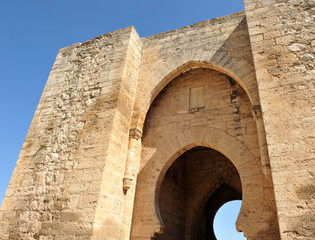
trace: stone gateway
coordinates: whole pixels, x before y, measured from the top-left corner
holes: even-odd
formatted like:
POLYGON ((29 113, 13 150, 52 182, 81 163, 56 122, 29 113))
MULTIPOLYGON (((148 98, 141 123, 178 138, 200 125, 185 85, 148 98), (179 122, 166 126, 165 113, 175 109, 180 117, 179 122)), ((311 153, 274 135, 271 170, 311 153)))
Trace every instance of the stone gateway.
POLYGON ((59 51, 32 122, 1 207, 0 218, 0 239, 47 240, 79 239, 110 240, 203 240, 216 239, 212 229, 215 212, 227 201, 242 199, 242 206, 235 226, 249 240, 308 240, 315 239, 315 75, 314 65, 315 59, 315 2, 311 0, 244 0, 245 11, 144 38, 139 37, 133 26, 100 36, 86 42, 74 44, 59 51))

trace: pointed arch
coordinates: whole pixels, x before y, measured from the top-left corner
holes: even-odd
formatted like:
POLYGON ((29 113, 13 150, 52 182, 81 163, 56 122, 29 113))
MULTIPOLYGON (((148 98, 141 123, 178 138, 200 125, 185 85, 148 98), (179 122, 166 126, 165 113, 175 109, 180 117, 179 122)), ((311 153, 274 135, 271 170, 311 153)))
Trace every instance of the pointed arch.
POLYGON ((264 196, 263 185, 263 175, 259 166, 259 157, 249 150, 246 145, 224 131, 210 127, 206 128, 200 127, 195 127, 187 130, 182 134, 174 136, 157 148, 157 150, 146 165, 139 173, 133 222, 132 239, 136 239, 139 237, 149 237, 158 227, 159 231, 163 228, 163 220, 160 213, 159 206, 159 195, 161 184, 167 170, 178 157, 185 152, 193 147, 200 146, 211 148, 221 153, 229 159, 234 165, 238 171, 242 183, 243 195, 243 202, 240 214, 238 218, 237 225, 238 230, 245 233, 250 230, 249 227, 251 222, 260 222, 263 209, 263 200, 264 196), (143 231, 145 224, 147 232, 143 231))

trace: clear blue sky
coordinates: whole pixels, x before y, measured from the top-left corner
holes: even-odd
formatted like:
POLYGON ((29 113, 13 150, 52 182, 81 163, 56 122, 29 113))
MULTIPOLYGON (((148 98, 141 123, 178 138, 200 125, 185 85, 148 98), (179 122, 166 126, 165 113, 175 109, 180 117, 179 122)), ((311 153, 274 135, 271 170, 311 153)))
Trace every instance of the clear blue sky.
POLYGON ((37 0, 20 1, 16 0, 2 0, 0 4, 0 78, 1 84, 0 105, 0 203, 1 203, 34 113, 55 58, 60 48, 79 42, 83 42, 99 35, 130 26, 134 25, 140 36, 143 37, 189 25, 198 22, 230 14, 243 10, 243 0, 197 0, 193 1, 183 0, 121 0, 117 1, 97 0, 57 0, 53 1, 37 0))

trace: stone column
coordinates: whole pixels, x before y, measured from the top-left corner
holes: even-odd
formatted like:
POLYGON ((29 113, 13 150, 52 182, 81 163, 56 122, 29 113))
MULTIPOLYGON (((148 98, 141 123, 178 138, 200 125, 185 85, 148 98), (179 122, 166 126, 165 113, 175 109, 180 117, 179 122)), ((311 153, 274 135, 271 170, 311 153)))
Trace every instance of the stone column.
POLYGON ((142 138, 142 132, 138 127, 134 127, 129 130, 129 145, 128 154, 126 162, 125 171, 123 181, 123 189, 125 193, 126 193, 133 183, 136 178, 136 176, 139 167, 136 167, 140 164, 136 160, 138 159, 136 154, 137 150, 141 145, 141 141, 138 140, 142 138))
POLYGON ((259 144, 260 153, 261 159, 262 169, 265 176, 269 179, 271 179, 270 163, 268 153, 267 145, 266 141, 265 132, 262 114, 261 107, 260 105, 254 105, 252 108, 252 114, 254 119, 256 123, 257 132, 259 144))

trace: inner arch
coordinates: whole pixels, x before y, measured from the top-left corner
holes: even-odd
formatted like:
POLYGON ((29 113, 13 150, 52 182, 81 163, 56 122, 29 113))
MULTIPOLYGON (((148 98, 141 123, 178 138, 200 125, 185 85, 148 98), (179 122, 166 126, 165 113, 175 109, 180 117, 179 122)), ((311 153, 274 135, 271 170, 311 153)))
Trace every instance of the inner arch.
POLYGON ((164 234, 160 235, 158 239, 165 240, 174 240, 178 239, 195 240, 211 240, 216 239, 213 228, 214 217, 219 208, 224 204, 232 200, 242 200, 242 195, 241 180, 235 167, 230 160, 220 153, 212 149, 203 147, 195 147, 182 154, 171 166, 166 173, 161 185, 160 192, 159 204, 161 215, 165 228, 164 234))

